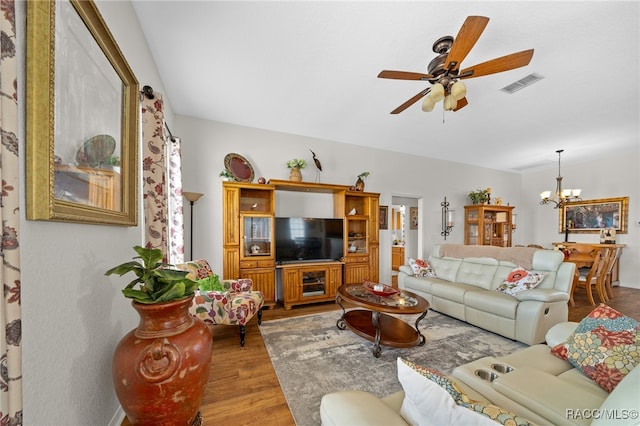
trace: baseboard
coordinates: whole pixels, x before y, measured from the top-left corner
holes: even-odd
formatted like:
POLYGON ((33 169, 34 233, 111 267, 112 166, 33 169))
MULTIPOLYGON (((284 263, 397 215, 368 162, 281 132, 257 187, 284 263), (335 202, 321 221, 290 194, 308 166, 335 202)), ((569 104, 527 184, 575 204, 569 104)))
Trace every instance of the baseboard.
POLYGON ((118 406, 118 410, 116 411, 108 425, 109 426, 121 426, 126 416, 121 406, 118 406))

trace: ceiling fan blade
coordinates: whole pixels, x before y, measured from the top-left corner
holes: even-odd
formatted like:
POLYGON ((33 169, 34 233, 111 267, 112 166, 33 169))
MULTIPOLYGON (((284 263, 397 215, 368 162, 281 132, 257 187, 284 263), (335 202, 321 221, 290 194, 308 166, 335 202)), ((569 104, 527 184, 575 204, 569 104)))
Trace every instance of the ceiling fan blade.
POLYGON ((403 80, 428 80, 434 77, 429 74, 425 74, 421 73, 389 70, 384 70, 379 73, 378 78, 400 79, 403 80))
POLYGON ((485 28, 490 18, 479 16, 468 16, 454 40, 447 57, 444 69, 457 70, 461 63, 466 57, 477 41, 485 28))
POLYGON ((473 66, 464 69, 460 71, 460 78, 462 79, 479 77, 518 68, 524 66, 528 65, 534 53, 534 49, 527 50, 515 53, 498 58, 473 66))
POLYGON ((468 102, 465 96, 463 99, 458 100, 456 107, 451 111, 455 112, 468 105, 468 102))
POLYGON ((411 98, 407 101, 392 111, 391 114, 397 114, 403 111, 413 104, 415 103, 430 92, 431 88, 430 87, 428 88, 423 90, 419 93, 411 98))

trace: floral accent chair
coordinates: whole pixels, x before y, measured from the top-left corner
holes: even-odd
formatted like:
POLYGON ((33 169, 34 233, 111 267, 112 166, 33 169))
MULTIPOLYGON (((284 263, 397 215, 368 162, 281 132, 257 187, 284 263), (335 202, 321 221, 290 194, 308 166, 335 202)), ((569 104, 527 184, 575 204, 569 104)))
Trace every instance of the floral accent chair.
MULTIPOLYGON (((192 315, 210 324, 238 326, 240 331, 240 344, 244 347, 246 334, 245 325, 256 315, 258 319, 258 325, 262 320, 262 309, 264 305, 264 297, 261 291, 252 291, 252 279, 240 279, 236 280, 220 280, 225 291, 212 291, 202 292, 197 289, 190 310, 192 315)), ((198 281, 213 275, 213 271, 206 260, 203 259, 176 265, 177 269, 190 271, 187 277, 193 280, 198 281)))

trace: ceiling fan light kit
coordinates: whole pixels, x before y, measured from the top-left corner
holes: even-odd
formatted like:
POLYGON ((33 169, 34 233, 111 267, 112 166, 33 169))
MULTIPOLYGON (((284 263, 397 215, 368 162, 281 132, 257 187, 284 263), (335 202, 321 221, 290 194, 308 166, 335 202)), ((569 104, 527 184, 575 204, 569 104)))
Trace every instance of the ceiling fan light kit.
POLYGON ((432 46, 433 51, 439 55, 429 62, 427 69, 428 74, 402 71, 384 70, 379 73, 378 78, 427 81, 433 86, 423 90, 395 109, 390 114, 396 114, 401 112, 424 97, 422 108, 425 112, 432 111, 435 104, 444 98, 444 110, 458 111, 469 103, 466 98, 467 88, 460 80, 498 73, 514 69, 528 65, 533 55, 534 49, 526 50, 497 58, 460 70, 460 65, 474 46, 487 25, 489 18, 480 16, 468 16, 455 38, 448 36, 439 38, 432 46))
POLYGON ((435 102, 431 96, 426 96, 423 101, 422 108, 423 112, 430 112, 434 109, 435 105, 435 102))
POLYGON ((442 100, 444 98, 445 94, 445 90, 444 86, 440 83, 437 83, 432 86, 430 95, 427 97, 431 97, 434 102, 438 102, 442 100))

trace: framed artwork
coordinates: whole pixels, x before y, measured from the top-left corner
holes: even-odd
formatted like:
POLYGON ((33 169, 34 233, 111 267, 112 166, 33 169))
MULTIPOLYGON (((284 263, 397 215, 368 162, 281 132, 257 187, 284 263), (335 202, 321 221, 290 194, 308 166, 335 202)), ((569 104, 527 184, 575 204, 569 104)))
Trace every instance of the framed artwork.
POLYGON ((58 0, 27 2, 27 34, 26 141, 26 197, 27 219, 133 226, 137 225, 137 186, 138 82, 113 38, 93 1, 58 0))
POLYGON ((388 206, 382 205, 379 208, 379 229, 382 230, 387 230, 388 228, 388 206))
POLYGON ((558 229, 559 233, 567 232, 574 233, 596 233, 600 234, 603 229, 612 229, 619 234, 627 233, 628 207, 629 197, 622 197, 618 198, 613 198, 586 200, 566 203, 559 212, 559 225, 558 229))
POLYGON ((410 230, 417 230, 418 228, 418 208, 416 207, 410 207, 409 210, 409 216, 410 230))

